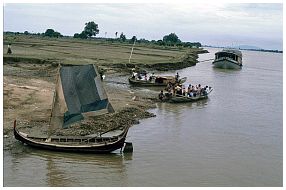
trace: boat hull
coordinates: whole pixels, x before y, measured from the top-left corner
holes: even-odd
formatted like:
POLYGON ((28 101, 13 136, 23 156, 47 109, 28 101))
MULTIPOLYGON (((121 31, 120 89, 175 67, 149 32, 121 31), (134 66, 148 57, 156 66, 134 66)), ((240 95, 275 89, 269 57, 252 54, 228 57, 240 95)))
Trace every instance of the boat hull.
POLYGON ((165 86, 168 84, 163 83, 159 83, 151 82, 147 80, 138 80, 132 79, 131 77, 128 79, 130 84, 136 86, 165 86))
POLYGON ((213 66, 216 68, 229 69, 241 69, 242 67, 242 65, 233 60, 227 59, 219 59, 221 60, 216 60, 213 62, 213 66))
POLYGON ((209 94, 211 93, 213 89, 212 89, 205 95, 199 95, 195 97, 190 97, 178 95, 169 97, 164 100, 165 102, 176 103, 180 103, 195 102, 200 100, 207 99, 209 94))
POLYGON ((68 137, 60 136, 51 138, 51 142, 47 141, 49 137, 29 137, 29 135, 23 133, 18 131, 16 127, 16 121, 14 121, 14 135, 16 139, 32 147, 40 149, 44 149, 48 150, 65 152, 88 153, 97 153, 95 154, 109 153, 119 149, 123 148, 128 130, 128 126, 117 138, 113 136, 113 141, 111 138, 105 137, 87 138, 89 137, 68 137), (92 142, 90 144, 89 142, 92 138, 92 142), (54 142, 58 141, 59 143, 54 142))
POLYGON ((207 99, 208 97, 207 95, 205 96, 190 97, 180 96, 175 96, 169 99, 168 102, 173 103, 182 103, 191 102, 195 102, 203 99, 207 99))

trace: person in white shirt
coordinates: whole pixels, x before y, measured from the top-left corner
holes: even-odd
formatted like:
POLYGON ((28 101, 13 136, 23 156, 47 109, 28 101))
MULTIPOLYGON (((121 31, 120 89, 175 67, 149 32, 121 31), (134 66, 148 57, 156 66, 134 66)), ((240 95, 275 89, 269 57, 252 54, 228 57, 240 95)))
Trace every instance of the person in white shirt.
POLYGON ((11 45, 12 44, 8 44, 8 47, 7 54, 12 54, 11 45))

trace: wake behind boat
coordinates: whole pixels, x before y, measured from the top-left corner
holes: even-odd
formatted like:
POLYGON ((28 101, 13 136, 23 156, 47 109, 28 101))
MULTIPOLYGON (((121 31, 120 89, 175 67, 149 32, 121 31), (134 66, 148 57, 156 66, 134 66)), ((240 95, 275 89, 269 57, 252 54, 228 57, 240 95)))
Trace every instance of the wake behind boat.
POLYGON ((241 51, 240 51, 236 49, 223 49, 223 50, 216 53, 215 54, 215 59, 213 62, 213 66, 217 68, 228 69, 241 69, 242 65, 242 55, 241 51))
POLYGON ((109 102, 101 81, 100 76, 95 66, 96 65, 86 65, 66 66, 60 66, 58 74, 53 102, 50 124, 49 123, 50 131, 50 135, 46 136, 33 136, 19 131, 16 126, 16 119, 14 122, 14 135, 16 139, 28 145, 39 148, 57 151, 82 152, 91 153, 108 153, 123 148, 128 130, 130 128, 126 127, 117 135, 109 136, 110 137, 95 134, 93 137, 79 136, 52 136, 52 129, 59 127, 67 128, 77 125, 83 125, 91 128, 96 115, 114 112, 113 108, 109 102))

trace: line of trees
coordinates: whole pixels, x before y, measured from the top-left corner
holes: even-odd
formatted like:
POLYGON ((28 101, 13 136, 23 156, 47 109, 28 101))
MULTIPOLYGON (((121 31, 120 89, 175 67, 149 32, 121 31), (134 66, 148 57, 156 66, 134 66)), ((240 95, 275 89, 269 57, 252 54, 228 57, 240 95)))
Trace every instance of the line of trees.
MULTIPOLYGON (((179 38, 175 33, 171 33, 163 37, 162 40, 152 40, 150 41, 143 38, 138 40, 136 36, 134 36, 130 39, 127 39, 123 32, 118 36, 118 32, 115 32, 115 38, 106 38, 107 41, 116 42, 134 43, 136 40, 136 43, 155 44, 161 46, 167 46, 188 47, 202 47, 201 43, 197 42, 182 42, 179 38)), ((73 37, 74 38, 89 39, 95 37, 99 32, 98 24, 97 24, 93 21, 85 23, 84 30, 80 33, 75 33, 73 37)), ((3 33, 10 34, 16 34, 35 35, 51 37, 59 38, 64 36, 59 32, 58 32, 53 29, 48 29, 43 33, 38 33, 36 34, 25 31, 24 33, 16 32, 17 33, 9 32, 5 32, 3 33)), ((105 38, 106 36, 106 31, 105 33, 105 38)))
MULTIPOLYGON (((133 36, 129 41, 123 33, 120 34, 119 38, 117 38, 118 34, 118 32, 115 32, 115 39, 109 38, 108 41, 112 41, 112 42, 116 41, 134 43, 134 41, 137 41, 139 43, 146 43, 150 44, 150 43, 162 46, 174 46, 193 47, 201 47, 201 43, 197 42, 182 42, 179 38, 175 33, 172 33, 168 35, 164 36, 162 40, 155 41, 155 40, 150 41, 143 39, 137 40, 137 36, 133 36)), ((80 38, 85 39, 90 38, 94 36, 95 37, 99 32, 98 25, 93 21, 86 23, 85 24, 84 30, 80 33, 76 33, 74 34, 74 38, 80 38)), ((105 33, 105 38, 106 36, 106 31, 105 33)))
POLYGON ((152 40, 150 41, 143 38, 138 40, 137 40, 136 36, 134 36, 129 40, 131 44, 132 43, 133 43, 135 39, 137 43, 153 44, 161 46, 171 46, 184 47, 188 47, 192 48, 196 47, 197 48, 202 46, 200 42, 182 42, 179 38, 175 33, 171 33, 169 34, 164 36, 162 40, 152 40))
MULTIPOLYGON (((182 42, 175 33, 172 33, 168 35, 165 35, 162 40, 147 40, 143 38, 138 40, 136 36, 134 36, 130 39, 127 39, 125 35, 122 32, 119 37, 120 38, 110 38, 106 39, 107 41, 116 42, 121 42, 134 43, 135 40, 137 42, 135 43, 153 44, 161 46, 171 46, 184 47, 188 47, 192 48, 196 47, 197 48, 202 46, 200 42, 182 42)), ((115 35, 116 37, 118 32, 116 32, 115 35)))
POLYGON ((30 35, 41 36, 54 37, 59 38, 64 36, 59 32, 56 31, 52 29, 48 29, 43 33, 31 33, 27 31, 22 32, 24 33, 18 32, 4 32, 4 34, 8 34, 12 35, 10 34, 17 35, 23 34, 26 35, 30 35))

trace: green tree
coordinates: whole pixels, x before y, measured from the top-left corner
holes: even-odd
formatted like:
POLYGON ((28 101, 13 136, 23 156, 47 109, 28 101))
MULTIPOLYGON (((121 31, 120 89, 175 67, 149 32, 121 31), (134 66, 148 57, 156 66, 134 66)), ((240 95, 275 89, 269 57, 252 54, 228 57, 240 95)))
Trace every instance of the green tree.
POLYGON ((136 36, 133 36, 131 39, 132 44, 133 43, 137 40, 136 36))
POLYGON ((200 47, 202 46, 200 42, 195 42, 194 41, 193 46, 200 47))
POLYGON ((166 42, 168 44, 172 44, 173 45, 179 43, 181 43, 181 41, 175 33, 172 33, 163 37, 163 42, 166 42))
POLYGON ((88 38, 89 37, 95 36, 97 36, 95 35, 99 33, 98 24, 97 25, 94 21, 90 21, 92 22, 85 23, 84 31, 88 38))
POLYGON ((161 46, 165 46, 167 44, 162 40, 158 40, 156 43, 161 46))
POLYGON ((53 36, 53 35, 55 31, 52 29, 47 29, 45 33, 44 32, 44 36, 54 37, 53 36))
POLYGON ((140 39, 136 41, 139 43, 149 43, 149 41, 143 38, 140 39))
POLYGON ((63 35, 62 35, 58 32, 54 32, 53 37, 57 37, 58 38, 59 37, 63 37, 63 35))
POLYGON ((122 33, 121 32, 119 39, 120 37, 120 41, 121 39, 124 43, 126 40, 126 36, 122 33))
POLYGON ((56 38, 61 37, 64 35, 62 35, 58 32, 57 32, 52 29, 47 29, 45 33, 44 32, 44 36, 53 37, 58 37, 56 38))
POLYGON ((75 33, 73 37, 75 38, 79 38, 79 33, 75 33))
POLYGON ((80 34, 76 33, 74 34, 74 38, 88 39, 87 38, 89 37, 87 35, 83 30, 80 34))

